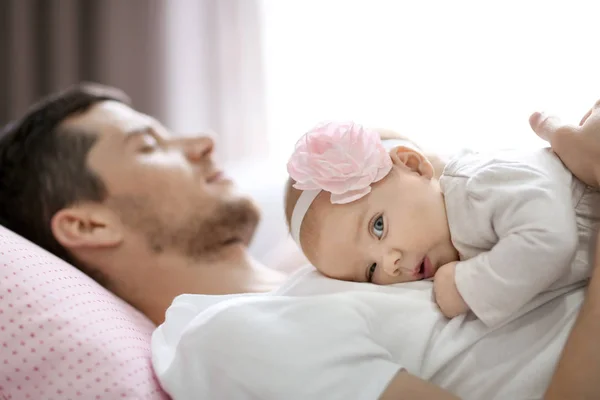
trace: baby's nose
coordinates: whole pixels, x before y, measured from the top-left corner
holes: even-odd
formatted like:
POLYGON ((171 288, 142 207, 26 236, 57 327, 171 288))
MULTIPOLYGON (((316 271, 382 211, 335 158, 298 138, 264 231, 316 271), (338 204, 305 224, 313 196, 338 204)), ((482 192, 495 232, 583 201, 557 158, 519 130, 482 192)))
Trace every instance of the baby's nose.
POLYGON ((398 251, 393 250, 388 252, 384 258, 383 263, 383 268, 386 273, 387 274, 394 277, 399 276, 401 272, 400 262, 403 255, 398 251))

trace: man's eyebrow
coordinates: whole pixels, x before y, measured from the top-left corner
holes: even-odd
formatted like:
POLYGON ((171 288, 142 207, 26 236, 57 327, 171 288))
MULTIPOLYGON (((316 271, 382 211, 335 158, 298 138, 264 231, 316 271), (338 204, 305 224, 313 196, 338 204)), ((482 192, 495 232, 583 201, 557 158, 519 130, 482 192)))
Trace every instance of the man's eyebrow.
POLYGON ((156 137, 158 137, 155 130, 150 126, 145 126, 141 127, 135 128, 125 132, 124 141, 125 142, 127 142, 133 138, 143 135, 150 135, 156 137))

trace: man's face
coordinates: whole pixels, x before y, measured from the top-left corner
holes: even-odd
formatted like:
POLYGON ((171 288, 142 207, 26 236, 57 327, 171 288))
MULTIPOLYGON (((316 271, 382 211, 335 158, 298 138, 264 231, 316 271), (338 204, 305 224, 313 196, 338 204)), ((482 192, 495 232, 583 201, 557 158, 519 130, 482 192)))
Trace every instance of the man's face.
POLYGON ((88 154, 88 167, 98 175, 105 184, 108 194, 105 204, 118 215, 124 227, 131 232, 144 235, 151 250, 156 252, 177 251, 194 258, 207 256, 228 246, 247 245, 251 239, 259 218, 257 209, 249 199, 235 193, 232 183, 225 177, 212 160, 213 140, 207 136, 182 137, 174 136, 155 120, 119 102, 106 101, 97 104, 85 113, 67 119, 62 126, 96 134, 99 138, 88 154))

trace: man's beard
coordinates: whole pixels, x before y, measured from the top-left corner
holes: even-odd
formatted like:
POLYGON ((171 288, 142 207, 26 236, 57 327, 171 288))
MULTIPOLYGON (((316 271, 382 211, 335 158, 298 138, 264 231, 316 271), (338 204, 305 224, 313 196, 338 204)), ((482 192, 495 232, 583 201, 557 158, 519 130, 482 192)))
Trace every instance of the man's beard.
POLYGON ((258 208, 249 198, 241 197, 230 198, 216 204, 208 215, 205 210, 201 211, 201 207, 193 208, 191 213, 178 221, 152 207, 150 202, 143 198, 131 196, 120 196, 109 200, 110 207, 116 212, 127 227, 144 235, 152 251, 159 253, 166 251, 177 251, 188 257, 195 259, 204 259, 215 255, 229 245, 239 243, 249 244, 259 221, 260 214, 258 208))

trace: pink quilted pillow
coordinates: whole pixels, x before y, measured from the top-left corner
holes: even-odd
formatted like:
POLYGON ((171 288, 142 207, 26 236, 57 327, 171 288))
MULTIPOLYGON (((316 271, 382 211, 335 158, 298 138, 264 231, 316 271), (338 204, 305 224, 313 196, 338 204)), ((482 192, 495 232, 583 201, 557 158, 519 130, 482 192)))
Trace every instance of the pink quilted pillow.
POLYGON ((73 267, 13 233, 0 226, 0 398, 17 400, 30 399, 60 400, 75 399, 87 400, 100 399, 169 399, 157 383, 151 367, 150 336, 155 326, 140 313, 73 267))

